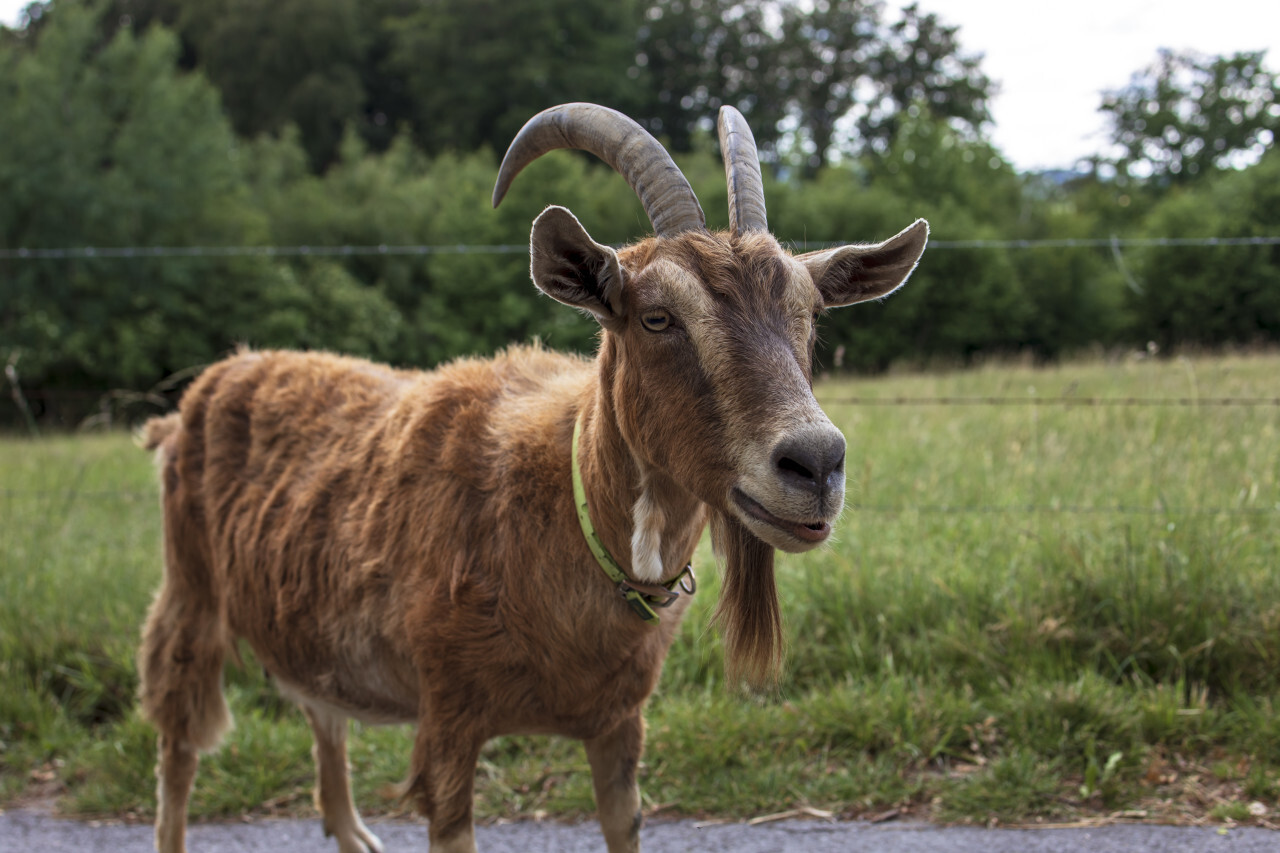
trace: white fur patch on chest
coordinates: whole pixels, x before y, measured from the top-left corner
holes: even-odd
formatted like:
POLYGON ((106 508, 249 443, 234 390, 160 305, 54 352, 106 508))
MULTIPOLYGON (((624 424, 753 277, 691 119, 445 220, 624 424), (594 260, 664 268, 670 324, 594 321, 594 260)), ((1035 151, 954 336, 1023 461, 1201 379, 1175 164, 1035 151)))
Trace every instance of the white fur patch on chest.
POLYGON ((661 532, 665 522, 665 514, 662 509, 654 500, 650 489, 646 487, 642 491, 633 508, 633 520, 634 526, 631 544, 631 569, 634 580, 644 583, 657 583, 661 581, 663 573, 661 550, 661 532))

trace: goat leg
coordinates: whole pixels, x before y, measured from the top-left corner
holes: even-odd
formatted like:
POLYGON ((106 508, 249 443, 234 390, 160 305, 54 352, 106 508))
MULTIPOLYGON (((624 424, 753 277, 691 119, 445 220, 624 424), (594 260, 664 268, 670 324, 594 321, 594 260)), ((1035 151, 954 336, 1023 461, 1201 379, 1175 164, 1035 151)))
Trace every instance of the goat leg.
POLYGON ((436 716, 430 714, 420 723, 414 746, 408 793, 415 801, 418 808, 429 820, 430 853, 476 853, 473 820, 474 779, 476 766, 484 739, 464 730, 447 730, 430 722, 436 716))
POLYGON ((160 853, 185 853, 185 837, 187 805, 199 761, 198 753, 192 745, 162 734, 158 737, 157 786, 157 816, 155 824, 155 848, 160 853))
POLYGON ((605 735, 586 741, 585 746, 591 770, 600 821, 609 853, 636 853, 640 850, 639 833, 643 820, 640 795, 636 774, 644 743, 644 722, 638 710, 605 735))
POLYGON ((322 815, 325 834, 336 837, 340 853, 383 853, 382 843, 364 824, 355 809, 351 792, 346 748, 347 728, 346 718, 335 712, 305 703, 302 708, 311 726, 315 741, 313 751, 317 769, 315 796, 316 806, 322 815))

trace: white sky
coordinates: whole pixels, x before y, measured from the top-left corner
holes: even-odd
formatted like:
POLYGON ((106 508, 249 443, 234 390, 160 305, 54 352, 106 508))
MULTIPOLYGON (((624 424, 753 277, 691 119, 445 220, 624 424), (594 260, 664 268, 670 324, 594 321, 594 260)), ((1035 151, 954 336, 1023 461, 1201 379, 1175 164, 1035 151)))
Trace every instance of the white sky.
MULTIPOLYGON (((965 52, 983 54, 983 69, 1000 84, 1001 93, 992 104, 994 142, 1019 170, 1049 167, 1070 167, 1078 159, 1105 148, 1104 123, 1097 110, 1104 90, 1124 87, 1132 73, 1153 62, 1158 48, 1191 49, 1208 54, 1226 54, 1247 50, 1268 49, 1267 68, 1280 71, 1280 0, 1072 0, 1062 3, 1045 3, 1034 0, 920 0, 921 8, 960 28, 960 40, 965 52)), ((27 0, 0 0, 0 22, 13 25, 27 0)), ((890 0, 890 7, 907 5, 903 0, 890 0)))
MULTIPOLYGON (((960 25, 959 40, 966 52, 984 54, 982 69, 1000 84, 1001 93, 992 104, 994 142, 1017 168, 1070 167, 1078 159, 1106 148, 1105 121, 1098 111, 1103 91, 1124 87, 1133 73, 1154 62, 1158 48, 1187 49, 1210 55, 1267 49, 1266 69, 1280 71, 1280 2, 1276 0, 1072 0, 1062 3, 1044 3, 1033 0, 920 0, 920 7, 950 24, 960 25)), ((892 7, 907 5, 901 0, 891 0, 892 7)))

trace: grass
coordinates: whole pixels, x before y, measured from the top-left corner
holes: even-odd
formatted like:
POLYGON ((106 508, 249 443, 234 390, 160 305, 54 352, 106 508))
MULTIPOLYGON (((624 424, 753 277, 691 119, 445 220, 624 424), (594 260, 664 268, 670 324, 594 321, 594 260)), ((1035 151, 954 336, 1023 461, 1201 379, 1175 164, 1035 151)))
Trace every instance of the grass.
MULTIPOLYGON (((818 396, 849 439, 849 504, 831 548, 779 562, 789 649, 786 674, 776 694, 750 697, 723 685, 720 639, 708 626, 716 586, 710 570, 648 710, 649 738, 641 782, 648 809, 741 817, 807 805, 851 816, 897 809, 940 820, 1007 823, 1123 813, 1175 820, 1270 821, 1280 794, 1280 414, 1278 406, 1063 406, 1043 401, 1059 397, 1276 397, 1280 356, 1264 354, 1156 361, 1094 362, 1044 369, 1004 365, 966 371, 820 383, 818 396), (875 399, 1002 396, 1034 402, 1010 405, 874 404, 875 399)), ((154 733, 136 716, 134 650, 142 617, 159 575, 159 513, 151 461, 120 434, 0 442, 0 800, 56 789, 68 813, 147 815, 153 810, 154 733)), ((279 700, 251 663, 227 673, 236 728, 225 747, 202 764, 191 809, 198 816, 310 809, 310 737, 299 712, 279 700)), ((480 817, 588 814, 593 808, 585 757, 578 744, 550 738, 502 738, 486 746, 476 778, 480 817)), ((366 812, 396 809, 380 791, 404 775, 409 731, 356 726, 350 750, 359 803, 366 812)))

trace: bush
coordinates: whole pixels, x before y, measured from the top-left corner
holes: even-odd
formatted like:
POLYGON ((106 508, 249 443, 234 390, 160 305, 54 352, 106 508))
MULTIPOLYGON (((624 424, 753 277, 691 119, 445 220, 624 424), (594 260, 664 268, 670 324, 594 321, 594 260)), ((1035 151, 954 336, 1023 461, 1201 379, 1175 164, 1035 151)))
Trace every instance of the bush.
MULTIPOLYGON (((1280 342, 1280 245, 1222 245, 1218 246, 1152 246, 1133 252, 1133 271, 1142 291, 1130 294, 1136 337, 1155 341, 1163 346, 1268 343, 1280 342)), ((1252 169, 1215 176, 1185 190, 1174 190, 1153 209, 1144 224, 1143 236, 1177 238, 1274 236, 1280 226, 1280 153, 1273 149, 1252 169)))

